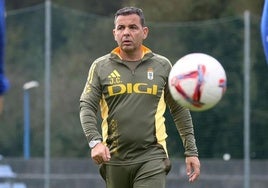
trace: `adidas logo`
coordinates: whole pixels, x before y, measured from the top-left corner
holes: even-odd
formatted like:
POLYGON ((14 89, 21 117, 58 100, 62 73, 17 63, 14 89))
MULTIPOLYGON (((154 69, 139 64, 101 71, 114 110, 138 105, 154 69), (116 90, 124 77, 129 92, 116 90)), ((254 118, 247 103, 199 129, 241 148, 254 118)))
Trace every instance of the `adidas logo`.
POLYGON ((109 77, 110 83, 111 84, 117 84, 121 83, 121 81, 120 77, 121 77, 118 71, 117 70, 113 70, 113 72, 109 74, 108 79, 109 77))
POLYGON ((113 72, 107 77, 110 79, 120 77, 120 75, 117 70, 113 70, 113 72))

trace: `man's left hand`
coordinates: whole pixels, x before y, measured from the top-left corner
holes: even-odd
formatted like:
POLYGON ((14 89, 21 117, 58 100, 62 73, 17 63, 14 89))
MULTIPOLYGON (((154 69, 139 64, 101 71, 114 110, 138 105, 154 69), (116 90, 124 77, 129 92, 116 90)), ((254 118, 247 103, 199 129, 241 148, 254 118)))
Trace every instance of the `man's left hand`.
POLYGON ((189 178, 189 182, 193 182, 198 179, 198 178, 200 174, 200 162, 198 158, 199 157, 193 156, 189 156, 188 158, 187 156, 185 160, 186 164, 186 169, 187 175, 189 178))

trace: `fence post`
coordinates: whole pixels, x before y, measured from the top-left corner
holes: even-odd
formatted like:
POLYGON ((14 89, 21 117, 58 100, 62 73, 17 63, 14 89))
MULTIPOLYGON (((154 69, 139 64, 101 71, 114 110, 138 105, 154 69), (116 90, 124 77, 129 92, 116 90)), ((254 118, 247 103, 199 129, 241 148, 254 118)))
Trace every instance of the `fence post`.
POLYGON ((244 13, 244 188, 250 188, 250 13, 247 9, 244 13))
POLYGON ((45 178, 44 183, 44 188, 49 188, 50 186, 50 78, 51 80, 50 75, 51 55, 51 0, 46 0, 45 3, 45 89, 44 93, 45 97, 45 105, 44 103, 45 110, 45 114, 44 141, 45 154, 44 167, 45 178))

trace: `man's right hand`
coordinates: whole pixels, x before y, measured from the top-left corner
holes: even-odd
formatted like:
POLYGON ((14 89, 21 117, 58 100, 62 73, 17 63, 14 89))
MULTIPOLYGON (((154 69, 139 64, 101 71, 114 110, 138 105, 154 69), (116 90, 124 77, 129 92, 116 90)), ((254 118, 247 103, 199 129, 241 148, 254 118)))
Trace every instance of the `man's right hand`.
POLYGON ((101 164, 109 161, 111 157, 110 153, 109 148, 102 143, 98 143, 95 147, 91 149, 91 157, 96 164, 101 164))

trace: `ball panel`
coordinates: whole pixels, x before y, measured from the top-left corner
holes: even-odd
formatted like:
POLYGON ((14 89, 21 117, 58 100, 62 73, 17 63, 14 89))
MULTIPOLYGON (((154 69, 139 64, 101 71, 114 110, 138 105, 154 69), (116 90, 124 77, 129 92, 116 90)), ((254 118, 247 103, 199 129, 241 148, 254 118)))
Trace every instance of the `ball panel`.
POLYGON ((225 71, 221 64, 214 58, 206 54, 198 53, 193 53, 185 56, 178 60, 173 66, 170 72, 169 79, 169 86, 170 92, 175 101, 181 105, 194 111, 202 111, 207 110, 215 106, 221 99, 223 95, 226 90, 226 76, 225 71))

